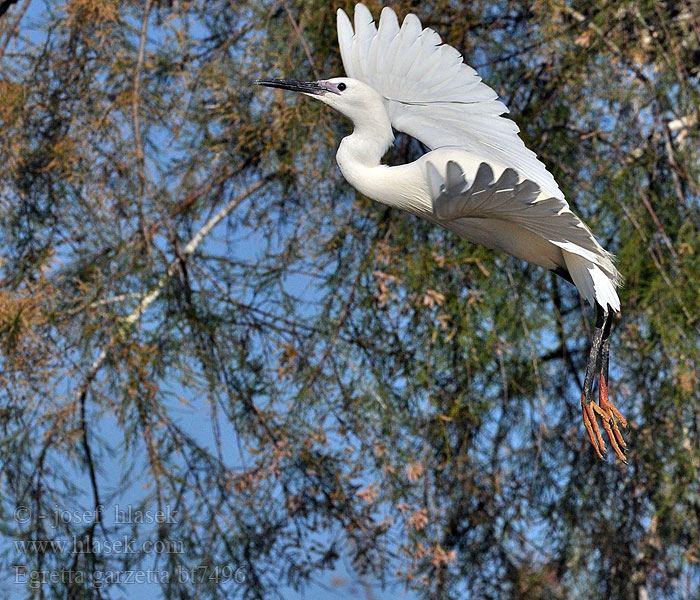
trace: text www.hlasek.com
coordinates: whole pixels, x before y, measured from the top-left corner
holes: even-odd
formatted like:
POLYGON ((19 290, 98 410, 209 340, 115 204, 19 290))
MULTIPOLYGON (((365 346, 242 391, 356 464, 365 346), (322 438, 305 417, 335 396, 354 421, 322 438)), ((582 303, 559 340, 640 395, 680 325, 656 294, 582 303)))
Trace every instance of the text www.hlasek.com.
POLYGON ((46 540, 14 540, 13 544, 16 552, 24 554, 30 553, 32 554, 49 552, 63 554, 67 553, 76 554, 141 554, 146 553, 169 554, 184 554, 184 543, 179 540, 146 540, 139 542, 135 539, 125 535, 123 537, 113 540, 87 539, 76 536, 69 540, 65 539, 46 540))
POLYGON ((19 566, 15 566, 14 573, 14 583, 25 584, 34 589, 47 584, 79 585, 85 583, 90 583, 95 587, 116 584, 120 585, 137 584, 165 584, 174 582, 199 584, 207 582, 212 583, 227 583, 232 582, 240 584, 244 583, 246 579, 246 572, 244 567, 218 566, 201 565, 196 567, 188 568, 179 566, 173 571, 153 569, 133 570, 97 570, 89 572, 69 569, 41 570, 28 570, 19 566))

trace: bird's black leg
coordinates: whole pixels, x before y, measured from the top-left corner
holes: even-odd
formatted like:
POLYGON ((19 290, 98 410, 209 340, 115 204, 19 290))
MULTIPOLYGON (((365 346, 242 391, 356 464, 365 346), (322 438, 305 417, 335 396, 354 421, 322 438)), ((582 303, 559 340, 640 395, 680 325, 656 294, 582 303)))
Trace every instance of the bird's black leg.
POLYGON ((625 455, 622 450, 626 445, 617 425, 617 420, 626 428, 627 422, 617 409, 610 402, 608 396, 609 340, 611 330, 613 315, 596 303, 597 313, 596 326, 594 332, 591 350, 589 355, 582 399, 583 420, 589 436, 598 456, 602 458, 606 448, 597 423, 596 414, 600 416, 604 427, 614 451, 619 459, 626 463, 625 455), (599 391, 599 404, 594 404, 592 396, 593 381, 596 372, 600 374, 599 391))
POLYGON ((590 439, 598 456, 603 459, 603 454, 606 450, 605 444, 600 433, 594 411, 592 407, 593 401, 593 388, 594 378, 601 365, 601 359, 604 329, 608 319, 608 313, 602 306, 596 303, 597 315, 587 366, 582 394, 582 403, 583 421, 590 439))
POLYGON ((626 463, 624 452, 626 444, 618 427, 618 420, 623 427, 627 427, 627 421, 617 409, 609 400, 608 393, 609 340, 612 323, 612 313, 610 313, 607 318, 603 333, 603 338, 601 350, 601 362, 599 392, 599 405, 601 409, 601 415, 603 419, 603 423, 614 450, 619 459, 626 463))
POLYGON ((612 324, 612 313, 608 313, 603 331, 602 345, 601 350, 601 375, 607 383, 608 376, 609 358, 609 350, 610 336, 612 324))

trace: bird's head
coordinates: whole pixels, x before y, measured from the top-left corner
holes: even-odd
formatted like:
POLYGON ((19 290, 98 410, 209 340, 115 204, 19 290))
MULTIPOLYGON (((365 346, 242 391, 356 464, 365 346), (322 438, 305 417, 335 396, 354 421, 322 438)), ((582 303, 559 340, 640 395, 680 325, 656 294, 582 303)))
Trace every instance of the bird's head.
POLYGON ((254 80, 254 84, 298 92, 319 100, 333 108, 353 121, 356 126, 377 119, 388 120, 384 98, 370 86, 356 79, 344 77, 338 77, 330 79, 308 82, 292 80, 266 79, 254 80))

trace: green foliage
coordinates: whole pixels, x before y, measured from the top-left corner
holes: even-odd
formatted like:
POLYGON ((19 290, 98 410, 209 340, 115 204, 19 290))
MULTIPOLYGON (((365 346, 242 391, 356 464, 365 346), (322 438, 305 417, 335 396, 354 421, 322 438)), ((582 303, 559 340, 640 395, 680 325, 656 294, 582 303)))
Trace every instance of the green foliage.
MULTIPOLYGON (((341 179, 333 160, 335 145, 351 126, 317 102, 249 85, 257 77, 323 78, 341 74, 333 4, 316 0, 271 2, 25 2, 14 4, 0 19, 0 249, 0 404, 3 534, 9 541, 85 539, 94 552, 73 553, 54 547, 23 550, 3 544, 3 573, 73 573, 73 578, 12 588, 28 597, 117 598, 130 588, 124 581, 105 581, 105 574, 152 569, 166 598, 269 598, 304 589, 347 556, 364 584, 372 577, 426 598, 691 598, 700 585, 700 442, 700 128, 700 16, 693 2, 448 2, 394 2, 399 18, 412 11, 457 49, 504 98, 526 141, 552 170, 571 204, 617 259, 625 280, 612 346, 611 392, 629 422, 629 468, 595 459, 581 425, 579 402, 590 315, 572 286, 542 270, 468 244, 425 222, 362 199, 341 179), (177 520, 156 524, 112 522, 113 506, 125 502, 142 511, 178 510, 177 520), (181 543, 175 551, 107 552, 102 543, 125 536, 138 542, 181 543), (53 524, 40 516, 81 509, 93 516, 53 524)), ((416 143, 399 134, 387 162, 407 162, 422 152, 416 143)), ((381 3, 366 2, 376 16, 381 3)))

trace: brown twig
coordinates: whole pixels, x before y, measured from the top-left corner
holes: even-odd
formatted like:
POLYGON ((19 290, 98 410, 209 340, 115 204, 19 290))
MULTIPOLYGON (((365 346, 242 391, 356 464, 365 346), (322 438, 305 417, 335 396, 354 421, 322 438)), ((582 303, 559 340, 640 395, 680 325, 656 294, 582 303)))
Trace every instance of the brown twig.
POLYGON ((146 186, 145 163, 145 157, 141 135, 139 114, 140 108, 140 79, 145 57, 145 49, 148 27, 148 21, 152 5, 152 0, 147 0, 142 17, 138 57, 134 70, 132 92, 132 124, 134 140, 136 151, 138 182, 138 196, 137 200, 140 228, 142 232, 145 247, 149 249, 148 238, 146 234, 143 210, 143 198, 146 186))
POLYGON ((317 70, 309 47, 305 39, 301 30, 289 8, 286 0, 282 0, 282 3, 292 26, 306 55, 313 72, 316 79, 320 79, 320 76, 317 70))
MULTIPOLYGON (((19 24, 27 10, 31 1, 32 0, 26 0, 24 4, 15 17, 14 22, 7 28, 7 32, 0 48, 0 57, 3 57, 6 51, 8 45, 14 34, 18 31, 19 24)), ((13 0, 9 1, 7 0, 0 5, 0 16, 9 9, 10 4, 17 2, 19 0, 13 0), (3 5, 6 7, 2 10, 3 5)))

